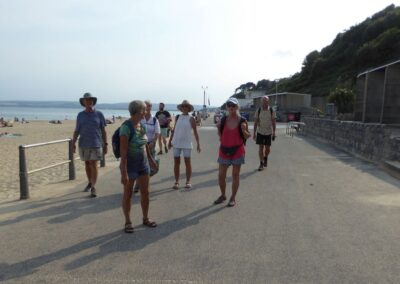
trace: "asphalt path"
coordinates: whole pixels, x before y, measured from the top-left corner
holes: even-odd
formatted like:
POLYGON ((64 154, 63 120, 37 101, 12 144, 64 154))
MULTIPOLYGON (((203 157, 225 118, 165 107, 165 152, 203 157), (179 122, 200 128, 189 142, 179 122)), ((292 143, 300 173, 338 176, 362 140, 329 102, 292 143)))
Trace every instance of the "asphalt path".
MULTIPOLYGON (((191 190, 173 190, 173 160, 171 154, 161 156, 160 172, 151 179, 150 216, 159 223, 156 229, 141 226, 141 212, 138 195, 134 195, 133 218, 135 233, 127 234, 122 231, 124 221, 120 205, 122 188, 117 163, 107 163, 107 170, 100 169, 97 198, 91 199, 82 190, 85 185, 84 179, 74 183, 54 184, 44 187, 41 193, 26 201, 0 203, 0 281, 7 283, 400 283, 400 181, 391 177, 374 165, 358 159, 318 141, 300 136, 287 137, 281 127, 272 148, 268 168, 258 173, 257 147, 251 139, 246 146, 246 163, 242 168, 236 207, 230 208, 225 204, 213 205, 213 201, 219 196, 217 177, 217 163, 218 141, 215 127, 210 125, 199 128, 202 150, 200 154, 194 152, 192 158, 193 174, 191 190)), ((181 186, 186 181, 182 170, 181 186)), ((230 193, 231 177, 228 181, 228 193, 230 193)))

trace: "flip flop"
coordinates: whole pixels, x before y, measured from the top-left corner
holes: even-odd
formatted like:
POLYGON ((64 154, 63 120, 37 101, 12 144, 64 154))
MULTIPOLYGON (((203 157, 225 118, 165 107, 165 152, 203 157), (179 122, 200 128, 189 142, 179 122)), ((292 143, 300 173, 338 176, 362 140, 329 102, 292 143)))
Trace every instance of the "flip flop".
POLYGON ((230 200, 227 206, 228 207, 234 207, 236 204, 237 203, 233 200, 230 200))
POLYGON ((190 189, 192 187, 191 183, 187 182, 185 186, 186 189, 190 189))
POLYGON ((132 223, 126 223, 124 227, 124 232, 127 233, 133 233, 134 231, 134 227, 133 229, 132 223))

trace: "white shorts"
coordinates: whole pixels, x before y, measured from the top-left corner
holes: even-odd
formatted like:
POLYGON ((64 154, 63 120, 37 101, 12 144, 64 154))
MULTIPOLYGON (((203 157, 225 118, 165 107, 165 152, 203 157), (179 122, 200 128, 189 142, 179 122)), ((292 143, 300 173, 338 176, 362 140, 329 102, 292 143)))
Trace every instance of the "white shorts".
POLYGON ((79 152, 80 158, 82 161, 95 161, 102 160, 103 158, 103 149, 101 148, 79 148, 79 152))
POLYGON ((175 158, 177 158, 181 156, 181 153, 183 153, 183 157, 186 158, 190 158, 191 156, 192 149, 178 148, 173 148, 173 154, 175 158))

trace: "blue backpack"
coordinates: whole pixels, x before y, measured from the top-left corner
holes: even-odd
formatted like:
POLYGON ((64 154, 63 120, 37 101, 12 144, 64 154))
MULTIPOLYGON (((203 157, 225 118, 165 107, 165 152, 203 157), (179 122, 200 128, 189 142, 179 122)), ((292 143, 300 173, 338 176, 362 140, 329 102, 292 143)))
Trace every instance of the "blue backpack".
MULTIPOLYGON (((114 156, 118 159, 121 157, 120 152, 120 129, 121 127, 117 128, 112 136, 112 145, 114 156)), ((130 136, 128 140, 128 143, 132 140, 134 136, 136 131, 133 126, 131 120, 127 120, 121 125, 125 125, 124 124, 128 126, 130 130, 130 136)), ((141 122, 141 127, 144 128, 143 124, 141 122)))

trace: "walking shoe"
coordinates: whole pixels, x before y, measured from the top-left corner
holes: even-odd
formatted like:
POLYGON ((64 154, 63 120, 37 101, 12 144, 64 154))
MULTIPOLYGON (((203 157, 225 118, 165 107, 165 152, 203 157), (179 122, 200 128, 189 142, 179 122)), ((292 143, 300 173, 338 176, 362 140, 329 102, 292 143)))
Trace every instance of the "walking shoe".
POLYGON ((96 191, 95 187, 92 187, 91 189, 91 193, 90 197, 97 197, 96 191))
POLYGON ((91 188, 91 183, 87 183, 89 184, 84 188, 84 192, 89 192, 89 191, 91 188))
POLYGON ((262 162, 260 162, 260 167, 259 165, 258 171, 262 171, 264 168, 264 163, 262 162))
POLYGON ((268 156, 264 157, 264 159, 263 163, 264 167, 267 167, 268 161, 268 157, 266 157, 268 156))
POLYGON ((158 155, 162 155, 163 153, 161 149, 157 154, 158 155))
POLYGON ((165 149, 164 147, 165 150, 165 153, 168 153, 168 149, 165 145, 165 149))

